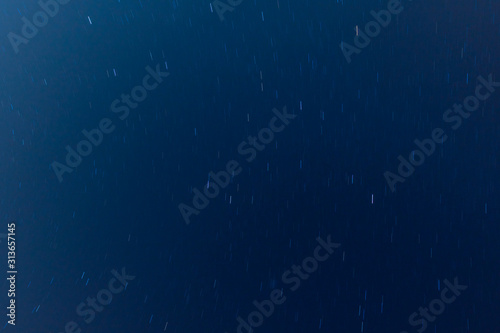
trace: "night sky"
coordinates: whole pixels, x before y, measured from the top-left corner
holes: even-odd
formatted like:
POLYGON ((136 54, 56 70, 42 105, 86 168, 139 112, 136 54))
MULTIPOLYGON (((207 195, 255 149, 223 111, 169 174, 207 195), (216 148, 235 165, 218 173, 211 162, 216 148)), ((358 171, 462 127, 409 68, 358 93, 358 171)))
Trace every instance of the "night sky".
POLYGON ((0 304, 4 311, 0 332, 45 333, 138 332, 213 333, 500 333, 500 4, 495 0, 381 0, 280 0, 150 1, 4 0, 0 5, 0 272, 0 304), (15 296, 10 296, 9 250, 9 224, 15 223, 15 296), (7 315, 13 298, 15 302, 15 321, 7 315))

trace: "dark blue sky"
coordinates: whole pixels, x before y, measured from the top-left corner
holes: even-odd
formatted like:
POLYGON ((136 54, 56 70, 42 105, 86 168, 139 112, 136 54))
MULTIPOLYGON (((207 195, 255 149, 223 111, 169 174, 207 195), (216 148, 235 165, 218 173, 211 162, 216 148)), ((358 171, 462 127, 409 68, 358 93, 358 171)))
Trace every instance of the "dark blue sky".
MULTIPOLYGON (((60 6, 57 13, 16 55, 7 36, 11 32, 21 34, 23 16, 31 18, 40 8, 36 1, 7 1, 0 6, 0 152, 0 233, 7 233, 7 222, 16 221, 17 263, 16 326, 0 327, 1 332, 63 332, 67 322, 76 321, 83 332, 236 332, 238 316, 245 317, 254 310, 253 300, 262 301, 276 288, 287 290, 281 274, 313 253, 317 238, 329 235, 342 246, 293 292, 255 332, 417 332, 420 326, 411 327, 407 317, 439 296, 446 280, 456 278, 469 287, 427 327, 426 332, 499 332, 499 195, 500 91, 494 92, 455 132, 442 120, 445 111, 474 93, 479 75, 499 81, 499 5, 493 1, 403 1, 404 10, 348 63, 339 46, 341 42, 353 44, 356 24, 361 29, 371 20, 370 11, 387 9, 386 1, 243 1, 220 20, 207 1, 139 1, 83 2, 74 0, 60 6), (392 193, 383 175, 385 171, 397 172, 399 154, 406 158, 415 147, 413 140, 428 138, 435 127, 445 128, 450 138, 392 193), (192 204, 193 189, 206 187, 209 171, 218 172, 232 159, 241 162, 242 172, 186 226, 177 206, 181 203, 192 204), (67 144, 75 149, 85 130, 95 129, 103 118, 110 118, 116 127, 60 184, 51 166, 54 161, 64 163, 67 144), (143 82, 146 66, 157 67, 170 73, 123 122, 109 109, 113 101, 143 82), (238 152, 238 144, 268 126, 274 110, 285 108, 297 117, 248 164, 238 152), (123 269, 135 277, 88 325, 75 311, 78 305, 107 287, 113 271, 123 269)), ((3 280, 0 304, 7 306, 7 280, 3 280)), ((2 240, 0 248, 6 273, 6 244, 2 240)))

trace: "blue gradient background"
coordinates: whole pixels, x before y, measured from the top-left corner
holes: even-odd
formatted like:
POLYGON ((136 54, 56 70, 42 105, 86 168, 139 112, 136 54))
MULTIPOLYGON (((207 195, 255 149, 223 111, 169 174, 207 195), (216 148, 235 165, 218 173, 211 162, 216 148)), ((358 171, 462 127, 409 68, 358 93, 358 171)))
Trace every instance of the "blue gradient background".
MULTIPOLYGON (((500 91, 493 95, 393 194, 382 175, 386 170, 396 172, 399 154, 406 156, 415 147, 412 140, 428 138, 433 128, 443 126, 442 113, 474 92, 476 77, 491 74, 499 81, 500 8, 496 1, 404 1, 405 10, 347 65, 338 44, 342 41, 353 44, 354 26, 370 22, 369 11, 386 9, 386 1, 278 1, 244 1, 221 22, 208 1, 71 1, 15 55, 6 36, 10 32, 20 33, 22 15, 30 18, 39 8, 35 1, 6 1, 0 5, 0 184, 0 211, 4 234, 10 221, 17 221, 17 326, 1 325, 0 332, 64 332, 65 323, 75 320, 85 332, 163 332, 167 322, 166 332, 236 332, 236 318, 254 311, 253 300, 267 300, 270 290, 283 287, 281 273, 313 253, 316 237, 330 234, 342 247, 293 293, 256 332, 370 332, 417 332, 408 323, 408 316, 440 295, 437 282, 456 277, 469 287, 425 332, 500 332, 499 207, 500 91), (176 206, 192 201, 192 187, 202 188, 210 171, 222 170, 228 160, 239 158, 236 145, 268 124, 274 107, 300 115, 259 156, 204 210, 186 226, 176 206), (95 128, 102 117, 110 117, 117 128, 60 184, 50 166, 54 160, 64 162, 66 144, 74 147, 83 137, 80 131, 95 128), (112 101, 141 82, 147 67, 167 63, 170 76, 122 123, 108 110, 112 101), (74 313, 78 304, 107 286, 112 270, 124 268, 136 278, 88 326, 74 313)), ((0 305, 7 306, 7 280, 0 283, 0 305)), ((6 272, 6 243, 2 241, 0 248, 5 264, 1 274, 6 272)))

